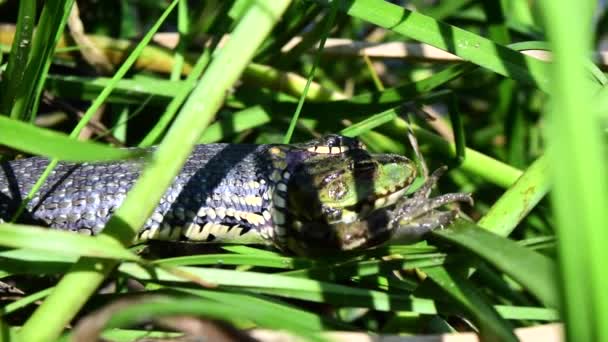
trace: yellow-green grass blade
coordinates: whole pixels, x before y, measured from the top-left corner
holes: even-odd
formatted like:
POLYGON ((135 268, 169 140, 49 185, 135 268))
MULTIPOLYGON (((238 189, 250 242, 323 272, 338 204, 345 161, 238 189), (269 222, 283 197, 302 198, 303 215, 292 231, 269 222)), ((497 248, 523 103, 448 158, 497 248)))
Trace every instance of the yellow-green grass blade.
POLYGON ((18 150, 38 155, 69 161, 105 161, 125 159, 140 156, 145 152, 142 150, 126 149, 119 149, 97 143, 76 141, 64 134, 47 129, 39 128, 30 124, 25 123, 0 116, 0 144, 6 145, 18 150))
POLYGON ((67 231, 53 230, 34 226, 11 224, 0 224, 0 246, 4 246, 16 248, 26 248, 66 255, 72 255, 96 257, 123 260, 139 260, 139 257, 133 254, 121 245, 107 238, 87 236, 67 231))
POLYGON ((548 124, 546 128, 551 175, 555 178, 551 197, 555 214, 559 264, 558 283, 562 291, 562 309, 566 324, 566 336, 569 341, 608 341, 608 297, 605 290, 608 279, 606 270, 608 231, 608 191, 605 137, 601 127, 601 118, 595 110, 597 83, 591 84, 585 71, 593 38, 592 25, 596 2, 590 1, 580 1, 573 3, 566 1, 540 1, 541 7, 554 61, 551 68, 551 102, 545 109, 548 124))
POLYGON ((508 236, 516 227, 549 191, 551 184, 550 168, 548 160, 546 156, 542 156, 526 169, 526 170, 508 190, 494 203, 490 209, 477 223, 480 227, 485 228, 501 236, 508 236))
POLYGON ((21 298, 13 302, 9 303, 3 307, 0 308, 0 317, 10 314, 38 301, 46 297, 55 287, 50 287, 45 289, 31 294, 21 298))

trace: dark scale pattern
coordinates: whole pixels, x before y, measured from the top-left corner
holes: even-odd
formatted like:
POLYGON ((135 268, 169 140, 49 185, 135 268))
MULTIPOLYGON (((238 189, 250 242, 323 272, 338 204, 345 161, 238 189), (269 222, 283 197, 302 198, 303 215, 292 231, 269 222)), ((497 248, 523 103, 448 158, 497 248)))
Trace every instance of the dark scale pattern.
MULTIPOLYGON (((197 146, 180 173, 165 194, 144 229, 162 226, 183 227, 192 223, 203 225, 210 222, 231 226, 237 224, 247 230, 271 227, 271 222, 250 222, 241 217, 247 212, 261 215, 269 206, 268 194, 271 190, 269 177, 274 167, 266 152, 269 146, 256 145, 211 144, 197 146), (218 214, 230 208, 239 214, 232 216, 218 214), (266 191, 266 199, 262 199, 266 191)), ((121 162, 86 164, 60 163, 28 206, 20 221, 40 223, 62 229, 97 234, 109 219, 110 215, 121 203, 138 176, 143 164, 143 158, 121 162)), ((0 175, 0 217, 8 221, 22 198, 26 196, 49 162, 43 158, 30 158, 2 164, 0 175)))

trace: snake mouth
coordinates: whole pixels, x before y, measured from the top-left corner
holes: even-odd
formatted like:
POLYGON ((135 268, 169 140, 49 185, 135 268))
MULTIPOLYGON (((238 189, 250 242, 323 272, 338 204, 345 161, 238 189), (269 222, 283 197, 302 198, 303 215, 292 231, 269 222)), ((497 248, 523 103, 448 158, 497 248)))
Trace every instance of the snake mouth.
POLYGON ((408 184, 404 184, 391 191, 389 191, 385 194, 371 198, 366 201, 369 206, 370 204, 373 210, 374 210, 390 206, 394 204, 405 194, 408 189, 408 184))
POLYGON ((379 209, 385 208, 393 205, 399 201, 405 194, 409 188, 410 182, 409 180, 395 186, 395 187, 380 194, 375 194, 363 199, 353 206, 341 209, 336 221, 344 223, 351 223, 361 219, 367 217, 379 209))
POLYGON ((387 207, 392 205, 396 203, 400 198, 404 196, 407 191, 412 183, 415 177, 415 173, 411 173, 408 177, 404 179, 400 182, 396 184, 392 187, 376 193, 371 195, 359 203, 367 207, 371 210, 375 210, 387 207))
POLYGON ((378 189, 371 194, 362 202, 373 211, 393 205, 402 198, 415 180, 417 173, 416 166, 408 159, 402 156, 396 155, 384 155, 375 157, 380 165, 378 171, 381 176, 374 179, 377 183, 374 187, 378 189))

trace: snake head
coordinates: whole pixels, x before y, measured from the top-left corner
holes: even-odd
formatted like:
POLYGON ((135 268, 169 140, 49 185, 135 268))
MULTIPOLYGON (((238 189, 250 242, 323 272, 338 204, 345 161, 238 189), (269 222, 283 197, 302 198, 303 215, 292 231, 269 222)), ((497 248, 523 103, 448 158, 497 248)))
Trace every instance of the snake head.
POLYGON ((400 199, 415 179, 416 169, 414 162, 402 156, 387 154, 373 154, 360 148, 353 148, 343 153, 329 154, 314 153, 302 158, 296 166, 291 168, 291 176, 287 185, 287 193, 284 226, 284 241, 279 242, 287 249, 300 254, 308 254, 312 250, 345 250, 354 249, 361 245, 360 239, 355 237, 365 235, 367 228, 358 223, 371 218, 379 225, 386 224, 386 220, 381 219, 383 209, 392 205, 400 199))

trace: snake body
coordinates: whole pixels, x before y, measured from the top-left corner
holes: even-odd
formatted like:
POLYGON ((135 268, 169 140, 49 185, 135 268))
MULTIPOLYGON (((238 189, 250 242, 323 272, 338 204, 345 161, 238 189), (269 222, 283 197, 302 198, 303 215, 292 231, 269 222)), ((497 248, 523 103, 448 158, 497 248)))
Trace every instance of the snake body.
MULTIPOLYGON (((403 197, 416 176, 416 165, 406 157, 390 154, 372 154, 365 149, 358 140, 336 135, 330 135, 304 143, 260 145, 244 144, 209 144, 196 147, 137 235, 137 241, 164 240, 200 243, 247 243, 264 244, 283 250, 304 254, 329 251, 365 248, 390 240, 393 235, 415 241, 432 229, 448 224, 456 215, 456 211, 444 212, 435 209, 452 202, 472 200, 468 194, 448 194, 429 199, 430 190, 441 173, 434 174, 412 197, 403 197)), ((17 222, 92 235, 100 233, 116 209, 121 205, 149 158, 142 157, 128 160, 96 163, 59 163, 19 216, 17 222)), ((17 209, 43 173, 50 162, 41 156, 0 163, 0 222, 13 220, 17 209)))
MULTIPOLYGON (((186 239, 209 241, 257 235, 272 226, 270 211, 270 194, 273 183, 271 179, 273 165, 267 153, 268 145, 210 144, 197 146, 166 192, 139 234, 140 239, 154 238, 175 240, 186 239)), ((21 222, 35 223, 63 230, 75 231, 90 235, 98 234, 106 224, 111 214, 122 202, 140 174, 145 160, 141 158, 127 161, 99 163, 72 163, 60 162, 40 189, 28 204, 21 222)), ((0 175, 0 217, 4 220, 9 220, 21 201, 28 193, 49 163, 48 158, 34 157, 4 163, 0 175)))

